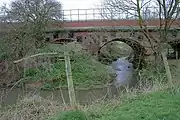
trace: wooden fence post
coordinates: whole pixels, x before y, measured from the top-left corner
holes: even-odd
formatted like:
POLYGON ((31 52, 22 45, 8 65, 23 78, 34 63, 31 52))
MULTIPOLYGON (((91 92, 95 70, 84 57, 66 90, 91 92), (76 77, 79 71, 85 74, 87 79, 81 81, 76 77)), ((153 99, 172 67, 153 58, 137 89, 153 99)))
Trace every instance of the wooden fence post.
POLYGON ((69 53, 65 51, 64 53, 65 63, 66 74, 67 78, 68 88, 69 96, 71 107, 77 106, 76 105, 76 99, 74 87, 72 78, 72 74, 70 60, 69 53))

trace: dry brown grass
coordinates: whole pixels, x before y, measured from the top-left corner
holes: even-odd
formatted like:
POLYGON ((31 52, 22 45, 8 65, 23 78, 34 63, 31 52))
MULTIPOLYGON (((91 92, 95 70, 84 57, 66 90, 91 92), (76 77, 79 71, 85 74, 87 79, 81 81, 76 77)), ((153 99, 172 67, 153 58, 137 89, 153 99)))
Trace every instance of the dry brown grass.
POLYGON ((55 113, 61 111, 63 106, 59 105, 58 102, 51 100, 42 98, 36 95, 32 95, 34 96, 26 96, 22 99, 20 99, 16 105, 11 106, 1 109, 0 114, 0 120, 43 120, 49 117, 50 116, 54 115, 55 113))

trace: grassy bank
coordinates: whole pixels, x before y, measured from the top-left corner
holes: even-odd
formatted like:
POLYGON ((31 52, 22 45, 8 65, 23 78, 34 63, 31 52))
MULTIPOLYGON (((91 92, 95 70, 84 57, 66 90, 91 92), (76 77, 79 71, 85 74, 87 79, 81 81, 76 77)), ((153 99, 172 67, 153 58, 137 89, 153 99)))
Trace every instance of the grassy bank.
MULTIPOLYGON (((50 98, 45 99, 35 95, 26 96, 18 101, 17 105, 1 107, 0 116, 0 120, 21 120, 19 119, 26 120, 159 120, 178 120, 180 117, 180 108, 178 107, 180 104, 180 86, 178 85, 179 81, 175 82, 177 84, 172 87, 168 86, 164 68, 159 69, 155 69, 155 66, 145 68, 139 72, 140 77, 139 80, 138 87, 131 90, 121 93, 119 98, 113 99, 107 101, 103 101, 86 106, 82 106, 77 110, 72 110, 73 108, 58 103, 50 98)), ((76 87, 84 87, 86 88, 104 84, 109 80, 109 76, 107 73, 106 66, 102 64, 97 61, 91 56, 83 52, 79 51, 72 52, 71 61, 72 66, 73 80, 76 87)), ((21 81, 26 83, 31 82, 44 81, 45 83, 41 87, 45 89, 53 89, 60 86, 67 86, 66 79, 64 62, 57 60, 56 62, 48 64, 43 64, 43 66, 36 68, 29 68, 25 69, 25 75, 26 81, 21 81)), ((62 49, 56 49, 60 51, 62 49)))
POLYGON ((78 110, 72 108, 65 105, 61 105, 54 101, 50 99, 44 99, 37 96, 30 97, 26 96, 22 99, 15 105, 7 107, 1 109, 1 115, 0 120, 10 120, 12 119, 17 120, 21 119, 32 120, 179 120, 180 116, 180 109, 179 107, 180 103, 179 98, 180 100, 180 86, 176 84, 172 88, 164 84, 153 86, 152 90, 137 90, 127 91, 126 93, 122 93, 119 98, 106 101, 103 101, 86 106, 80 106, 78 110))
MULTIPOLYGON (((88 54, 80 54, 82 53, 74 55, 70 58, 74 61, 71 62, 71 66, 74 84, 77 87, 81 87, 79 88, 85 87, 83 88, 92 87, 98 85, 102 85, 107 83, 109 79, 107 68, 102 64, 97 61, 95 61, 92 57, 87 55, 88 54)), ((50 67, 44 66, 40 68, 35 68, 27 69, 26 72, 26 76, 27 80, 24 82, 33 81, 45 81, 45 84, 41 87, 44 89, 50 89, 55 88, 60 86, 63 87, 67 86, 67 83, 65 69, 65 65, 64 61, 58 61, 57 59, 57 62, 52 64, 51 65, 50 67)))
MULTIPOLYGON (((78 88, 91 88, 96 86, 100 86, 106 84, 110 79, 107 69, 107 67, 98 61, 92 56, 86 52, 82 50, 81 46, 79 44, 71 43, 67 45, 67 49, 69 50, 70 54, 71 63, 72 75, 75 87, 78 88)), ((35 82, 43 82, 43 85, 40 87, 43 89, 55 89, 59 87, 67 87, 67 83, 65 69, 65 63, 61 58, 55 57, 57 58, 53 58, 55 62, 46 63, 42 63, 37 67, 30 68, 26 68, 25 71, 24 83, 35 82)), ((61 46, 52 45, 47 48, 46 48, 39 50, 38 53, 41 52, 63 52, 64 48, 61 46)), ((48 57, 46 57, 46 61, 48 61, 48 57)))
POLYGON ((122 100, 121 103, 118 103, 114 105, 111 104, 103 106, 102 108, 97 111, 95 111, 95 108, 90 116, 90 118, 97 120, 178 120, 180 117, 180 108, 178 107, 180 104, 180 100, 179 102, 180 97, 180 93, 179 88, 171 88, 163 90, 162 90, 155 92, 141 95, 128 99, 122 100))
POLYGON ((83 112, 79 113, 79 111, 71 111, 59 113, 58 115, 54 117, 54 120, 73 120, 71 119, 80 120, 179 120, 180 116, 180 108, 178 107, 180 104, 180 100, 179 102, 180 96, 180 86, 176 87, 164 88, 154 92, 146 93, 141 94, 133 97, 131 96, 127 97, 127 96, 121 99, 116 100, 112 100, 101 104, 96 104, 89 107, 83 112))

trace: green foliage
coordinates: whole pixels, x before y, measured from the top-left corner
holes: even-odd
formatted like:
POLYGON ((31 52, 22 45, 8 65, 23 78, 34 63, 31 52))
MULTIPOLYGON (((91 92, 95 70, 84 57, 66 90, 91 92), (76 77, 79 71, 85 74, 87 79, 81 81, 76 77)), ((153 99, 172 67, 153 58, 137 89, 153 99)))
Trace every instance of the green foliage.
MULTIPOLYGON (((72 54, 71 55, 71 59, 72 77, 74 82, 74 86, 77 87, 93 87, 93 86, 105 84, 109 79, 108 73, 105 66, 97 61, 91 56, 87 53, 83 52, 77 52, 72 54)), ((49 68, 47 65, 44 65, 40 67, 37 68, 39 69, 34 68, 26 69, 26 70, 25 74, 28 79, 25 81, 39 81, 41 80, 46 81, 46 84, 41 88, 46 89, 56 88, 60 86, 67 86, 67 83, 65 69, 65 65, 64 61, 60 60, 57 60, 57 62, 51 64, 49 68)))
POLYGON ((73 110, 69 111, 63 112, 56 116, 55 118, 51 119, 52 120, 88 120, 88 118, 86 114, 82 111, 78 110, 73 110))
POLYGON ((161 91, 155 92, 148 94, 142 95, 128 99, 122 101, 122 103, 115 106, 109 106, 107 105, 100 110, 99 115, 96 114, 99 112, 95 111, 94 112, 95 116, 92 115, 94 120, 178 120, 180 117, 180 108, 178 107, 180 104, 180 100, 179 102, 180 97, 180 93, 179 88, 169 88, 169 89, 161 91))
POLYGON ((143 69, 139 71, 140 79, 142 82, 148 82, 146 81, 153 82, 158 82, 156 81, 163 83, 167 82, 167 79, 165 70, 163 66, 161 67, 156 67, 156 66, 152 64, 148 64, 146 68, 143 68, 143 69))

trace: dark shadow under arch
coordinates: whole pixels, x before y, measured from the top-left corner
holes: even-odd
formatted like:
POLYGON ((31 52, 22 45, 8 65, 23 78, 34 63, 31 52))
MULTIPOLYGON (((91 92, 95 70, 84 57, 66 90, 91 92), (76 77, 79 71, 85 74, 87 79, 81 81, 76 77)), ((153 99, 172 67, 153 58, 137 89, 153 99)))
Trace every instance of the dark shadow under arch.
POLYGON ((144 58, 146 50, 145 49, 141 44, 140 46, 140 43, 134 40, 127 38, 117 38, 115 39, 114 39, 110 41, 107 42, 100 47, 98 51, 98 58, 100 58, 101 49, 108 44, 112 42, 119 41, 125 43, 131 47, 133 49, 134 53, 134 57, 132 62, 135 69, 140 69, 144 66, 145 62, 145 59, 144 58))
MULTIPOLYGON (((180 57, 180 39, 174 39, 176 40, 172 40, 167 43, 172 47, 173 50, 178 52, 178 60, 180 57)), ((175 59, 177 57, 173 56, 173 57, 169 59, 175 59)))

